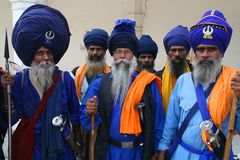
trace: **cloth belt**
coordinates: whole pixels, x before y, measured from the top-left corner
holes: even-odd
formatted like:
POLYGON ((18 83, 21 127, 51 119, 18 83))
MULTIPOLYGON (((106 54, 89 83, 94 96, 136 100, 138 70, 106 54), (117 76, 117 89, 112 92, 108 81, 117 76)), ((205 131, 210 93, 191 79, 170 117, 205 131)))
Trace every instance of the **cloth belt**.
POLYGON ((140 146, 143 146, 143 142, 142 142, 138 140, 131 141, 127 142, 119 142, 114 140, 110 138, 109 143, 112 145, 116 146, 120 148, 132 148, 140 146))

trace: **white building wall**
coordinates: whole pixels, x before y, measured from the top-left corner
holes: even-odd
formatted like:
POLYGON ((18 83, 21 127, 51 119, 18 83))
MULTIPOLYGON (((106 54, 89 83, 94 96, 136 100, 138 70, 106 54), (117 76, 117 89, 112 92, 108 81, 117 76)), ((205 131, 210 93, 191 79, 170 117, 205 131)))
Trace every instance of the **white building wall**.
MULTIPOLYGON (((85 32, 90 29, 99 27, 105 29, 110 34, 114 25, 114 22, 119 18, 131 18, 137 20, 137 35, 140 36, 141 32, 145 34, 150 34, 157 43, 159 48, 159 53, 155 63, 157 70, 161 69, 164 65, 166 57, 162 40, 166 33, 172 28, 179 24, 180 24, 190 27, 196 23, 204 12, 209 9, 218 9, 223 12, 229 23, 233 28, 233 34, 231 42, 225 54, 223 61, 224 64, 240 69, 240 62, 239 58, 240 50, 240 8, 239 10, 240 0, 221 0, 215 1, 203 0, 199 1, 195 0, 87 0, 43 0, 44 3, 60 10, 65 15, 68 20, 70 28, 72 34, 69 48, 64 56, 59 63, 60 68, 69 71, 76 66, 82 64, 86 58, 86 50, 82 40, 85 32)), ((4 49, 5 27, 7 27, 11 54, 10 59, 14 60, 13 55, 13 50, 11 44, 11 37, 13 21, 12 15, 12 6, 10 0, 0 0, 0 8, 1 12, 0 17, 0 66, 4 66, 4 49)), ((234 140, 234 148, 236 154, 240 152, 239 138, 234 140)), ((108 54, 106 62, 111 63, 111 58, 108 54)), ((34 0, 24 0, 27 2, 31 2, 34 0)))

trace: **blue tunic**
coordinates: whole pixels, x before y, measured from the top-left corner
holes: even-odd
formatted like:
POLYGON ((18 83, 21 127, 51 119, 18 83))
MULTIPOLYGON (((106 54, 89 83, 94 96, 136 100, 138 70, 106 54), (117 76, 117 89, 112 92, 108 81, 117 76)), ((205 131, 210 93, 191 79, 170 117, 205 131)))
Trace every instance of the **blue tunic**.
MULTIPOLYGON (((14 124, 22 117, 29 118, 33 116, 40 102, 41 98, 38 93, 36 89, 31 82, 29 76, 29 71, 28 69, 24 71, 24 77, 21 71, 15 75, 15 80, 11 90, 12 98, 16 110, 12 118, 12 123, 14 124)), ((69 114, 69 118, 72 124, 79 124, 79 105, 78 100, 76 95, 76 91, 74 82, 72 78, 68 72, 64 72, 63 76, 62 71, 58 70, 58 74, 59 78, 58 82, 60 86, 61 93, 60 97, 61 101, 61 107, 60 112, 69 114), (64 75, 64 81, 62 78, 64 75)), ((33 160, 40 160, 42 155, 41 149, 40 147, 42 131, 42 125, 43 127, 41 115, 36 124, 34 129, 35 137, 34 155, 33 160)), ((73 151, 62 136, 64 144, 64 152, 58 154, 57 160, 62 160, 75 159, 73 151)), ((52 119, 48 119, 48 121, 52 122, 52 119)))
MULTIPOLYGON (((186 73, 179 77, 171 95, 168 108, 163 134, 158 147, 159 150, 165 150, 169 148, 171 141, 174 137, 177 130, 181 125, 189 111, 195 103, 197 99, 196 97, 194 84, 193 83, 191 73, 186 73)), ((202 123, 202 117, 199 109, 192 118, 189 123, 182 137, 183 142, 197 149, 202 150, 206 148, 206 146, 202 140, 200 126, 201 121, 202 123)), ((172 159, 175 160, 179 159, 181 156, 181 160, 199 160, 199 155, 193 153, 186 150, 179 144, 176 150, 173 155, 172 159)), ((238 107, 236 123, 236 129, 240 134, 240 105, 238 102, 238 107)), ((222 125, 222 130, 226 137, 229 118, 229 114, 224 121, 222 125)))
MULTIPOLYGON (((0 159, 5 159, 4 156, 2 148, 4 140, 4 139, 6 132, 7 129, 3 127, 0 125, 0 147, 1 145, 0 152, 0 159)), ((3 88, 1 87, 0 89, 2 89, 0 92, 2 93, 1 96, 4 96, 2 95, 3 93, 3 88)), ((0 121, 1 123, 1 119, 5 119, 3 118, 5 117, 1 116, 0 121)), ((1 78, 2 74, 0 71, 0 76, 1 78)), ((0 97, 1 100, 3 100, 3 97, 0 97)), ((0 82, 0 87, 1 85, 1 80, 0 82)), ((0 103, 1 105, 2 103, 3 102, 0 103)))
MULTIPOLYGON (((110 119, 110 138, 118 142, 127 142, 132 141, 137 138, 142 139, 142 134, 137 137, 137 136, 129 134, 121 134, 120 131, 120 121, 122 109, 122 105, 118 99, 117 104, 112 107, 110 119)), ((157 145, 162 135, 163 128, 164 122, 164 113, 162 105, 161 96, 157 86, 156 82, 152 82, 151 85, 152 95, 154 103, 155 124, 154 135, 155 146, 155 150, 157 150, 157 145)), ((141 160, 143 155, 143 148, 141 147, 127 148, 120 148, 116 146, 110 144, 109 149, 107 155, 107 160, 141 160)), ((86 111, 86 104, 88 99, 93 97, 94 96, 100 97, 99 96, 99 90, 102 78, 103 77, 97 77, 90 85, 85 97, 84 96, 80 110, 80 112, 81 124, 83 128, 89 131, 91 130, 91 119, 87 116, 86 111)), ((95 116, 95 126, 96 128, 100 125, 102 121, 100 116, 97 113, 95 116)), ((133 77, 137 76, 137 72, 133 72, 133 77)), ((105 98, 109 98, 111 97, 107 97, 105 98)))

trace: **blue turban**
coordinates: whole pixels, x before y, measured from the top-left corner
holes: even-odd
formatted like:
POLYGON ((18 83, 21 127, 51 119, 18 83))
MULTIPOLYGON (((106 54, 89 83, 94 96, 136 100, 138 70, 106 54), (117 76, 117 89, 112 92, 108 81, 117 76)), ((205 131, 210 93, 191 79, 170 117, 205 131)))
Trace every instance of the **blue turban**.
POLYGON ((216 10, 210 10, 206 12, 205 12, 200 21, 190 29, 190 39, 192 47, 196 53, 197 46, 201 44, 210 45, 214 45, 218 46, 219 49, 223 56, 230 42, 232 33, 232 29, 230 25, 227 22, 224 16, 220 11, 216 10))
POLYGON ((152 39, 149 35, 142 35, 140 39, 139 40, 139 50, 137 54, 137 58, 138 57, 142 54, 152 54, 154 58, 155 59, 158 52, 158 47, 157 45, 152 39))
POLYGON ((70 33, 67 21, 60 11, 57 10, 48 6, 37 4, 39 5, 34 5, 25 10, 16 23, 13 30, 12 37, 12 44, 18 56, 25 65, 30 66, 32 62, 36 52, 39 48, 44 47, 49 49, 53 51, 55 64, 57 64, 66 51, 69 45, 70 37, 70 33))
POLYGON ((97 28, 95 29, 94 29, 86 33, 86 35, 84 37, 84 43, 86 48, 88 48, 92 45, 100 46, 105 50, 107 50, 107 41, 109 37, 107 32, 101 29, 97 28))
POLYGON ((113 52, 118 48, 126 48, 130 49, 135 55, 138 51, 138 49, 139 43, 138 45, 138 40, 135 33, 135 21, 133 21, 129 19, 121 19, 116 21, 115 26, 108 40, 108 48, 111 55, 113 55, 113 52))
POLYGON ((171 47, 174 46, 184 46, 185 49, 188 54, 190 50, 190 46, 189 33, 188 28, 181 25, 179 25, 169 31, 165 37, 164 37, 163 41, 166 52, 168 54, 171 47))

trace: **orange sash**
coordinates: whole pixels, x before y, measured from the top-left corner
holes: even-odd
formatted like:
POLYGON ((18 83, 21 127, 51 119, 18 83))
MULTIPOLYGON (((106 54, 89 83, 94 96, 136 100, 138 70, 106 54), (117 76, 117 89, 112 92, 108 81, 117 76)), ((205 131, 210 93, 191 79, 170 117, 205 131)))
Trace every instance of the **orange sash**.
MULTIPOLYGON (((87 68, 87 64, 84 64, 82 65, 77 69, 75 79, 76 91, 78 99, 81 100, 82 96, 81 98, 81 92, 83 80, 86 73, 87 68)), ((109 66, 106 64, 105 64, 103 69, 103 73, 109 73, 111 71, 109 66)))
POLYGON ((120 133, 125 134, 132 134, 139 135, 142 131, 140 123, 140 111, 137 109, 135 109, 135 105, 140 102, 144 93, 145 89, 145 87, 153 81, 155 80, 159 89, 160 92, 161 90, 161 79, 154 74, 143 70, 135 79, 132 84, 128 92, 124 102, 121 115, 120 128, 120 133))
MULTIPOLYGON (((231 88, 231 78, 233 77, 237 70, 229 67, 223 66, 222 69, 222 71, 219 76, 210 94, 210 96, 208 102, 208 107, 210 115, 213 121, 217 126, 221 131, 222 129, 222 124, 225 119, 229 113, 231 109, 231 104, 233 96, 233 92, 231 88)), ((202 132, 202 137, 204 142, 206 143, 209 139, 209 137, 207 133, 206 132, 202 132)))

